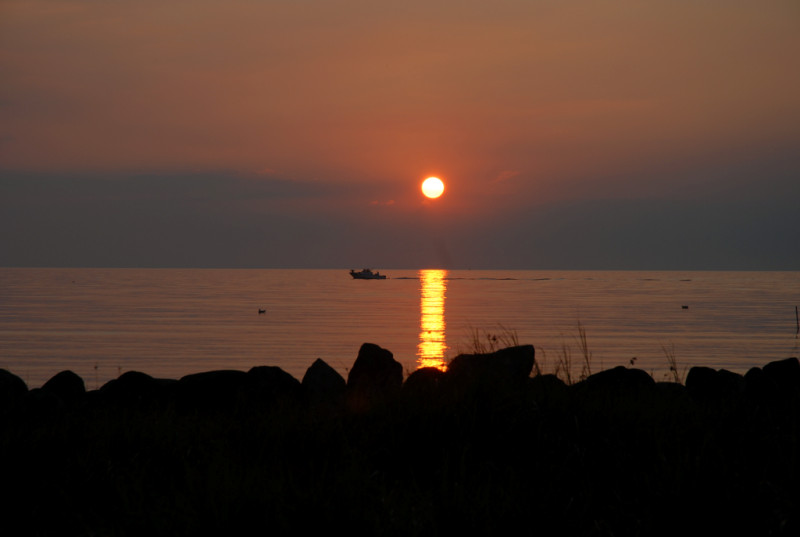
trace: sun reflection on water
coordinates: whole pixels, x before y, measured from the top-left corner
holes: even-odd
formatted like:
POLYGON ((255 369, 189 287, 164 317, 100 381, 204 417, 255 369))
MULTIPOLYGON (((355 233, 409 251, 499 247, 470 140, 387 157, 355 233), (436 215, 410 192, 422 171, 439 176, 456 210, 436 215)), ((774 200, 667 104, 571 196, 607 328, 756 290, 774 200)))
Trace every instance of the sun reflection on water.
POLYGON ((447 349, 445 333, 446 324, 445 317, 446 281, 447 271, 439 269, 425 269, 419 271, 420 287, 420 340, 417 354, 419 367, 435 367, 442 370, 446 370, 445 354, 447 349))

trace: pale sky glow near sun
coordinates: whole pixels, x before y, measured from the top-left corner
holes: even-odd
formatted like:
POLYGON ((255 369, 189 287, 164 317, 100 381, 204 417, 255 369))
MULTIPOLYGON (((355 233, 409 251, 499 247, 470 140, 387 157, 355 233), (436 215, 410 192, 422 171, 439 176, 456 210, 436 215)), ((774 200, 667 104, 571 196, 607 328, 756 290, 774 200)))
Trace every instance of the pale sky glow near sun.
POLYGON ((105 266, 548 269, 800 269, 800 4, 796 1, 593 1, 500 0, 496 2, 415 0, 399 3, 351 1, 197 0, 0 0, 0 266, 105 266), (443 177, 446 191, 438 199, 426 199, 419 187, 427 176, 443 177))

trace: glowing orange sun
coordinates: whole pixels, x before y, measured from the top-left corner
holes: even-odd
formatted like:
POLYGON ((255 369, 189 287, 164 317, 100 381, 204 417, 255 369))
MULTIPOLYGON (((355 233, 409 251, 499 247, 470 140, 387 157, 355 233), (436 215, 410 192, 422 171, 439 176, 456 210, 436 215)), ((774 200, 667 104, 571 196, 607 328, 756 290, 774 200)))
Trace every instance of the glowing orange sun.
POLYGON ((444 190, 444 184, 439 178, 435 177, 429 177, 423 181, 421 188, 424 195, 429 198, 433 199, 437 198, 441 196, 444 190))

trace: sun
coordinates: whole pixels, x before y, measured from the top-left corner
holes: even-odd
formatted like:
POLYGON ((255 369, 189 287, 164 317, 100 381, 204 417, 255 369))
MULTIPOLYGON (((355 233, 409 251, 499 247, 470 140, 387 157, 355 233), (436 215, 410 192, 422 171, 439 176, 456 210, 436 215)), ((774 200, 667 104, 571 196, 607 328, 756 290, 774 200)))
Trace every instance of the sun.
POLYGON ((433 199, 437 198, 441 196, 444 190, 444 184, 439 178, 435 177, 429 177, 423 181, 421 188, 424 195, 429 198, 433 199))

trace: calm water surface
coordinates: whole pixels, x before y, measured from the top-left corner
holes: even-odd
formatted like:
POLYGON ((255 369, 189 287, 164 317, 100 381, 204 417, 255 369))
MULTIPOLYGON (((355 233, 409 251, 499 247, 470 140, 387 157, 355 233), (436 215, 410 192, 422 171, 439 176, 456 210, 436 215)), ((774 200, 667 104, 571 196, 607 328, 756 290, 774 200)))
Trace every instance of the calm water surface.
POLYGON ((502 335, 514 330, 520 342, 534 344, 543 369, 551 371, 567 349, 575 363, 573 374, 579 374, 578 325, 584 327, 595 370, 633 363, 661 379, 668 375, 667 353, 673 353, 680 368, 701 365, 743 372, 772 360, 798 355, 795 308, 800 302, 800 272, 649 272, 381 270, 391 278, 379 281, 355 281, 343 270, 14 269, 0 269, 0 364, 36 387, 63 369, 76 371, 92 389, 128 370, 139 370, 158 377, 178 378, 186 374, 215 369, 248 369, 255 365, 278 365, 299 379, 318 356, 346 375, 362 342, 373 342, 391 350, 409 373, 421 365, 441 365, 458 353, 471 350, 473 333, 502 335))

